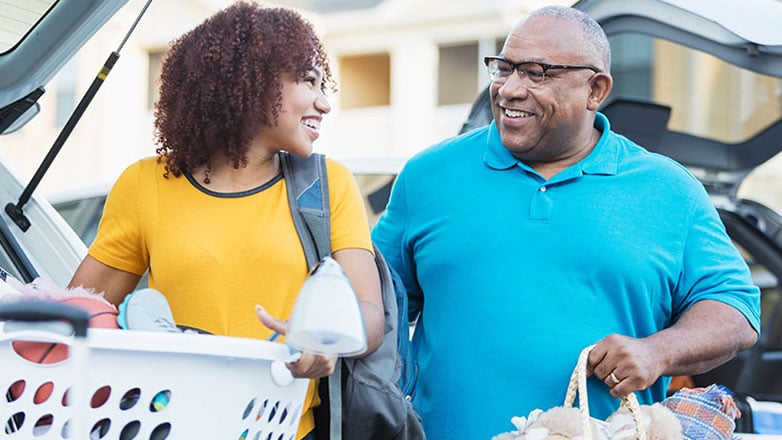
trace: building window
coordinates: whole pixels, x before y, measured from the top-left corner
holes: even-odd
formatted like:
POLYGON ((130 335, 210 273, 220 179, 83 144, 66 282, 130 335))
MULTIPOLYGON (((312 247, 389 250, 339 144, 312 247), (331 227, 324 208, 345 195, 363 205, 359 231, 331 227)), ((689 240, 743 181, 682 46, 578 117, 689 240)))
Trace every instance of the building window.
POLYGON ((474 100, 479 85, 478 74, 481 67, 478 58, 478 42, 465 44, 444 46, 439 47, 438 88, 438 105, 448 105, 470 103, 474 100))
POLYGON ((161 65, 163 56, 166 52, 163 50, 157 50, 148 52, 148 79, 147 104, 148 108, 152 109, 159 96, 159 82, 161 71, 161 65))
POLYGON ((339 68, 340 82, 339 86, 340 102, 340 108, 347 109, 390 105, 391 78, 390 64, 390 55, 386 53, 377 53, 352 56, 344 56, 339 59, 339 68))

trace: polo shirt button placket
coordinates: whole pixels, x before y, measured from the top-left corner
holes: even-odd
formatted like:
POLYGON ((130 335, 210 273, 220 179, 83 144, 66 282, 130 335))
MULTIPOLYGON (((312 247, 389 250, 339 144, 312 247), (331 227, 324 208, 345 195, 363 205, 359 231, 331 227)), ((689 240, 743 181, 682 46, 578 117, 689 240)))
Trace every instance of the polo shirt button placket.
POLYGON ((545 222, 549 220, 553 203, 551 196, 548 192, 548 187, 545 185, 540 185, 537 190, 537 194, 534 194, 531 200, 530 213, 530 221, 537 222, 545 222))

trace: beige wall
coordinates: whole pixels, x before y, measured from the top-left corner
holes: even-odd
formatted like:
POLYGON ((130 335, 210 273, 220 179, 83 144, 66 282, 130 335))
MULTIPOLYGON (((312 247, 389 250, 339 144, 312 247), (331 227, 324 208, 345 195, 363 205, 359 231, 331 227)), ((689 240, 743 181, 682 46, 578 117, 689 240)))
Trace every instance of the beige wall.
MULTIPOLYGON (((363 96, 337 95, 332 98, 333 111, 326 119, 316 149, 338 157, 375 156, 407 156, 445 137, 455 135, 469 110, 469 104, 437 106, 437 45, 468 41, 492 41, 504 37, 513 22, 529 8, 530 1, 414 0, 385 0, 377 8, 322 16, 303 11, 320 32, 332 59, 338 82, 355 84, 364 92, 363 96), (375 87, 372 83, 361 84, 351 73, 368 68, 377 70, 372 76, 388 75, 389 80, 375 87), (382 53, 386 60, 374 60, 372 66, 350 65, 351 57, 382 53), (341 69, 340 60, 346 60, 345 70, 341 69)), ((111 182, 129 164, 138 158, 154 154, 151 111, 149 105, 148 53, 166 48, 173 38, 188 30, 221 7, 230 4, 231 0, 166 0, 153 2, 121 52, 119 60, 40 185, 43 194, 56 194, 66 189, 98 182, 111 182)), ((56 96, 62 75, 57 75, 46 88, 41 114, 19 132, 2 137, 2 153, 24 179, 29 179, 57 136, 59 129, 55 123, 56 96)), ((82 48, 76 58, 76 98, 81 98, 110 52, 115 50, 145 2, 141 0, 130 0, 103 30, 82 48)), ((467 85, 477 94, 480 84, 467 85)))
MULTIPOLYGON (((477 56, 472 61, 478 73, 461 71, 456 74, 468 79, 460 93, 475 94, 488 83, 480 61, 484 55, 495 55, 497 42, 526 11, 547 2, 534 0, 386 0, 375 8, 320 16, 305 12, 324 39, 341 90, 332 99, 333 110, 326 118, 316 149, 339 158, 372 157, 406 157, 446 137, 455 135, 469 112, 470 103, 444 102, 437 97, 442 73, 438 71, 438 54, 445 48, 475 44, 478 51, 464 50, 477 56)), ((165 49, 173 38, 189 29, 222 6, 232 3, 228 0, 169 0, 153 2, 121 53, 121 57, 40 186, 44 195, 97 182, 111 182, 132 160, 154 154, 151 111, 149 107, 149 53, 165 49)), ((675 105, 683 101, 698 102, 698 110, 731 107, 724 119, 704 118, 700 114, 673 114, 672 127, 715 134, 730 141, 741 140, 744 133, 755 131, 781 113, 779 81, 749 78, 714 68, 712 59, 691 59, 671 45, 657 47, 658 62, 667 62, 674 68, 658 70, 661 75, 654 79, 655 99, 675 105), (766 107, 746 107, 737 94, 750 90, 769 99, 766 107)), ((41 103, 44 111, 22 130, 3 137, 1 153, 23 177, 29 179, 59 133, 55 120, 56 97, 61 79, 59 74, 48 86, 41 103)), ((132 0, 79 52, 75 67, 76 97, 80 99, 110 52, 115 50, 145 1, 132 0)), ((782 209, 782 194, 775 194, 768 182, 779 174, 782 158, 758 171, 760 181, 748 181, 744 193, 782 209)), ((554 3, 573 4, 572 0, 554 3)))

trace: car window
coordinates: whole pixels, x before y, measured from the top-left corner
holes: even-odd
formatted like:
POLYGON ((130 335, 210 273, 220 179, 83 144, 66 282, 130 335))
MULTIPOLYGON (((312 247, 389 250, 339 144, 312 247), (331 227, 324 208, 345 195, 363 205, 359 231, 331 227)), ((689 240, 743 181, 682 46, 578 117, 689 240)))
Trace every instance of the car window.
POLYGON ((57 0, 38 0, 34 1, 26 0, 5 0, 0 14, 0 23, 4 23, 3 27, 3 31, 0 35, 0 53, 4 53, 20 42, 28 33, 37 22, 41 19, 57 0))
POLYGON ((733 242, 743 254, 752 274, 753 282, 761 289, 761 328, 764 333, 763 337, 766 341, 767 345, 766 349, 770 351, 782 351, 782 289, 779 278, 774 275, 765 265, 755 259, 747 250, 737 243, 733 242))
POLYGON ((779 170, 782 170, 782 153, 780 153, 751 172, 745 179, 738 193, 740 197, 753 200, 759 202, 782 214, 782 177, 779 170))
POLYGON ((4 252, 0 252, 0 267, 6 271, 15 278, 20 279, 24 278, 16 271, 15 267, 16 267, 12 260, 11 260, 8 252, 2 251, 4 252))
POLYGON ((396 177, 396 174, 390 173, 380 173, 376 174, 355 174, 356 180, 362 195, 370 226, 374 225, 384 210, 390 196, 391 188, 396 177))
POLYGON ((103 211, 103 207, 105 203, 105 195, 70 200, 54 204, 55 208, 65 220, 76 232, 88 247, 92 243, 97 233, 98 224, 103 211))
MULTIPOLYGON (((613 89, 607 103, 621 97, 653 102, 672 108, 668 125, 669 130, 731 144, 742 142, 755 136, 782 118, 782 79, 742 69, 709 54, 665 40, 636 33, 625 33, 609 37, 612 49, 612 74, 615 80, 613 89)), ((782 153, 753 170, 744 179, 739 191, 741 197, 755 200, 782 212, 782 181, 778 171, 782 165, 782 153)), ((782 150, 782 138, 779 146, 782 150)))
POLYGON ((639 34, 628 33, 609 38, 612 48, 612 74, 615 79, 614 88, 609 101, 619 96, 647 100, 672 107, 668 129, 676 131, 729 143, 742 141, 754 136, 782 117, 782 79, 756 73, 737 67, 706 53, 668 41, 639 34))

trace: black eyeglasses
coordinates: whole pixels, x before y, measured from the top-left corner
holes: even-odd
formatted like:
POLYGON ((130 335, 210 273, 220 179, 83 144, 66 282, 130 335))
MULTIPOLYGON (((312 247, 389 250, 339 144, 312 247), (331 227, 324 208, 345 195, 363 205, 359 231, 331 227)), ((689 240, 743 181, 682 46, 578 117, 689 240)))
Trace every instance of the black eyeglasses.
POLYGON ((581 69, 587 69, 597 73, 601 72, 598 68, 588 65, 559 65, 534 62, 525 62, 515 63, 502 57, 496 56, 486 56, 484 60, 491 81, 497 83, 504 83, 515 70, 524 83, 526 87, 533 88, 538 87, 544 84, 548 78, 546 74, 549 70, 562 69, 572 70, 581 69))

